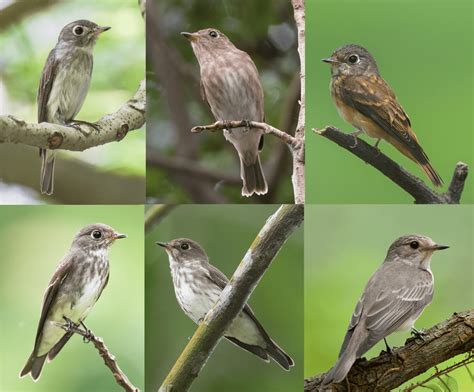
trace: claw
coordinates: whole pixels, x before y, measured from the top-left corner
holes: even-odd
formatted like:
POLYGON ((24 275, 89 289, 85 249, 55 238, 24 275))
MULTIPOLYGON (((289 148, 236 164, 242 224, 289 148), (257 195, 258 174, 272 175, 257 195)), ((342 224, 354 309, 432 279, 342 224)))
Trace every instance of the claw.
POLYGON ((92 133, 87 131, 80 127, 80 125, 85 125, 89 127, 94 129, 97 133, 100 133, 100 128, 96 125, 92 123, 84 121, 76 120, 69 122, 67 125, 76 129, 81 132, 84 136, 88 136, 92 133))
POLYGON ((358 144, 358 137, 363 131, 358 130, 358 131, 348 134, 354 138, 354 144, 348 147, 353 148, 355 148, 358 144))

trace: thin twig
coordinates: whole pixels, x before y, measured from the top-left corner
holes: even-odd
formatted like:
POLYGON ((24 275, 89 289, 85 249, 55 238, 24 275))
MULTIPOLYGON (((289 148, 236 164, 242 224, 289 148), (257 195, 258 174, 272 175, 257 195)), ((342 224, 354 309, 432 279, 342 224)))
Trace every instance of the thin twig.
POLYGON ((419 178, 411 174, 402 167, 379 150, 358 137, 356 145, 354 142, 354 137, 332 126, 328 126, 320 130, 312 129, 315 133, 324 137, 334 142, 372 166, 378 170, 414 198, 415 203, 420 204, 459 204, 468 172, 468 166, 464 163, 458 162, 454 171, 453 177, 446 193, 441 194, 434 191, 429 187, 419 178))
POLYGON ((140 389, 134 386, 129 380, 125 373, 121 370, 115 357, 109 350, 102 338, 96 336, 89 330, 85 330, 76 325, 68 324, 61 324, 59 326, 69 333, 75 333, 82 336, 84 340, 92 342, 94 346, 97 350, 104 361, 105 365, 110 369, 117 383, 127 392, 140 392, 140 389))
POLYGON ((269 218, 250 247, 226 288, 223 291, 219 299, 200 324, 193 336, 169 373, 159 390, 161 392, 186 392, 199 374, 205 363, 210 356, 213 350, 232 321, 241 311, 271 263, 287 239, 302 223, 304 214, 304 205, 283 205, 269 218))
POLYGON ((99 131, 86 124, 77 123, 74 127, 48 123, 27 123, 12 116, 0 116, 0 143, 18 143, 40 148, 69 150, 74 151, 83 151, 89 148, 116 141, 121 141, 130 131, 141 128, 145 122, 146 98, 146 87, 144 79, 134 96, 128 101, 116 112, 105 116, 93 124, 99 131))
POLYGON ((304 392, 324 391, 345 392, 352 390, 360 392, 387 391, 394 389, 418 375, 443 362, 460 354, 472 352, 474 348, 474 309, 459 313, 455 313, 448 319, 423 332, 422 337, 409 338, 403 347, 395 349, 391 354, 384 351, 377 357, 370 360, 361 359, 355 362, 346 379, 340 383, 321 386, 325 374, 316 375, 305 380, 304 392))

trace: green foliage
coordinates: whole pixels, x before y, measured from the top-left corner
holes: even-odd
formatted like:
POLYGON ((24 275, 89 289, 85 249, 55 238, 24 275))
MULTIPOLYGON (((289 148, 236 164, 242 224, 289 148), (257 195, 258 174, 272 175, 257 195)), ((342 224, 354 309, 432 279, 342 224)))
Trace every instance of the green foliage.
POLYGON ((128 234, 128 238, 117 242, 110 248, 110 281, 86 320, 86 325, 98 336, 102 337, 122 369, 134 384, 143 389, 144 372, 144 301, 143 228, 143 206, 96 206, 92 207, 74 206, 33 206, 11 207, 3 206, 0 210, 0 246, 2 250, 0 298, 0 344, 2 348, 0 390, 12 392, 21 391, 49 392, 64 391, 67 384, 67 391, 110 391, 119 389, 110 370, 106 367, 92 344, 84 344, 80 336, 73 336, 55 360, 45 364, 41 378, 35 385, 29 377, 19 380, 18 375, 32 350, 40 313, 42 299, 48 283, 60 260, 68 250, 74 236, 83 226, 97 222, 109 224, 118 231, 128 234))
MULTIPOLYGON (((353 132, 354 128, 340 118, 332 102, 328 88, 330 80, 329 66, 320 61, 342 45, 356 43, 366 47, 376 58, 382 75, 392 87, 411 119, 414 130, 433 165, 440 173, 446 184, 450 181, 456 163, 461 160, 472 166, 474 162, 472 129, 474 124, 472 115, 473 99, 473 49, 472 42, 473 2, 465 0, 441 1, 385 1, 375 2, 371 0, 349 1, 318 0, 307 2, 306 24, 307 98, 306 137, 307 147, 307 200, 311 203, 412 203, 412 198, 377 171, 346 151, 331 142, 311 133, 311 129, 334 125, 347 132, 353 132)), ((421 169, 386 142, 381 141, 380 149, 411 172, 429 183, 421 169)), ((469 204, 474 201, 472 182, 468 178, 462 201, 469 204)), ((362 136, 372 144, 376 140, 362 136)))
MULTIPOLYGON (((146 321, 146 389, 151 391, 157 389, 185 346, 197 327, 180 309, 175 297, 166 254, 154 241, 166 241, 180 237, 187 237, 196 240, 204 247, 212 263, 230 277, 265 221, 279 206, 180 206, 174 210, 151 232, 146 236, 145 248, 146 262, 146 321)), ((250 303, 256 315, 273 339, 287 351, 295 361, 296 365, 288 374, 273 362, 267 363, 223 340, 219 343, 193 387, 197 391, 271 391, 281 392, 300 391, 303 377, 303 343, 302 338, 303 308, 301 300, 303 293, 303 238, 301 228, 290 237, 265 275, 250 299, 250 303)))

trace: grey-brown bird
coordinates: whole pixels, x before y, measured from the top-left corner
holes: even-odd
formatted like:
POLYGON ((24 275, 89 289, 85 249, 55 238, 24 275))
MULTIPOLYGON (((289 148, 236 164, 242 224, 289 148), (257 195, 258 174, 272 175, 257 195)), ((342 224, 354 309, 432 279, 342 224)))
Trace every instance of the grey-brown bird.
MULTIPOLYGON (((219 270, 209 263, 209 259, 203 248, 195 241, 183 237, 166 243, 162 242, 156 243, 165 248, 168 256, 176 297, 180 306, 187 316, 197 323, 203 320, 205 316, 218 300, 223 290, 229 282, 226 276, 219 270)), ((233 343, 267 362, 271 358, 286 370, 295 365, 292 358, 281 349, 270 337, 258 320, 249 306, 245 305, 244 309, 232 322, 225 333, 225 337, 233 343)))
POLYGON ((448 248, 448 246, 436 244, 430 237, 414 234, 400 237, 392 243, 383 263, 368 281, 363 293, 356 306, 341 348, 338 361, 326 375, 322 384, 338 383, 342 381, 347 375, 356 359, 360 357, 378 342, 394 332, 410 330, 425 308, 432 301, 434 289, 434 280, 430 266, 431 258, 434 252, 448 248))
POLYGON ((375 146, 383 139, 390 143, 402 153, 420 166, 436 187, 442 186, 443 182, 441 178, 429 161, 428 157, 419 143, 417 137, 411 127, 410 119, 403 109, 390 86, 380 75, 376 61, 366 49, 357 45, 347 45, 335 50, 331 57, 321 60, 331 65, 332 78, 330 86, 332 98, 341 117, 355 127, 358 131, 353 134, 355 137, 362 133, 377 139, 375 146))
MULTIPOLYGON (((38 106, 38 123, 46 122, 64 125, 70 125, 81 108, 88 92, 93 68, 93 48, 100 34, 110 29, 110 27, 102 27, 88 20, 79 20, 68 24, 61 31, 56 45, 48 57, 42 73, 37 96, 38 106)), ((40 149, 40 155, 42 159, 41 177, 40 182, 41 193, 51 195, 54 189, 55 150, 40 149)))
POLYGON ((117 233, 109 226, 102 224, 93 224, 85 227, 76 235, 68 252, 60 262, 45 292, 42 309, 33 350, 25 366, 21 372, 20 377, 30 374, 35 382, 40 376, 45 360, 53 360, 72 336, 73 332, 66 332, 61 326, 71 322, 77 325, 83 322, 98 299, 108 282, 109 272, 108 247, 117 239, 125 238, 126 235, 117 233))
MULTIPOLYGON (((216 29, 209 28, 193 33, 184 32, 180 33, 190 41, 200 67, 202 98, 208 103, 215 118, 220 121, 242 120, 264 122, 264 94, 257 69, 253 61, 247 53, 239 49, 221 32, 216 29)), ((261 165, 259 152, 263 147, 263 133, 260 129, 245 127, 224 130, 224 136, 237 150, 240 161, 240 173, 243 183, 242 196, 261 195, 266 194, 268 190, 267 183, 261 165)))

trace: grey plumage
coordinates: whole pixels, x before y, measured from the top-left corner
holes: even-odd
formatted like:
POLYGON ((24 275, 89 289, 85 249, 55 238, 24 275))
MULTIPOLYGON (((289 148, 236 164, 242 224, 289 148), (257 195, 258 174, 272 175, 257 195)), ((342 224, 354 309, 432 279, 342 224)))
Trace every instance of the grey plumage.
POLYGON ((39 378, 46 358, 50 361, 55 358, 73 334, 58 326, 66 324, 66 318, 77 324, 84 320, 108 283, 109 272, 108 247, 117 239, 126 237, 125 235, 116 233, 111 227, 103 224, 95 224, 84 227, 75 237, 70 249, 59 264, 49 284, 45 293, 33 351, 19 376, 22 377, 30 373, 34 381, 39 378))
POLYGON ((360 357, 377 343, 395 331, 408 330, 412 327, 425 308, 432 301, 434 286, 434 281, 430 266, 431 255, 437 250, 446 249, 447 246, 438 245, 429 237, 417 235, 409 235, 398 238, 390 247, 384 262, 368 281, 363 293, 356 306, 340 351, 338 361, 326 375, 322 384, 341 382, 346 376, 356 359, 360 357))
MULTIPOLYGON (((164 243, 156 243, 165 248, 168 254, 176 297, 182 309, 195 323, 199 323, 217 301, 228 282, 227 277, 219 270, 209 263, 207 255, 201 246, 193 240, 183 238, 164 243)), ((281 349, 270 337, 258 320, 250 307, 246 304, 243 310, 233 321, 224 334, 227 339, 238 346, 268 362, 270 358, 274 359, 281 367, 288 371, 294 364, 292 358, 281 349)))
MULTIPOLYGON (((86 20, 78 20, 67 25, 62 29, 55 47, 49 55, 42 73, 38 91, 38 123, 45 122, 66 125, 73 121, 83 104, 89 88, 93 65, 93 59, 92 50, 99 34, 109 29, 109 27, 101 27, 94 23, 86 20)), ((43 194, 52 195, 54 188, 54 177, 55 155, 54 150, 39 149, 42 161, 40 188, 43 194)))

